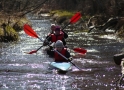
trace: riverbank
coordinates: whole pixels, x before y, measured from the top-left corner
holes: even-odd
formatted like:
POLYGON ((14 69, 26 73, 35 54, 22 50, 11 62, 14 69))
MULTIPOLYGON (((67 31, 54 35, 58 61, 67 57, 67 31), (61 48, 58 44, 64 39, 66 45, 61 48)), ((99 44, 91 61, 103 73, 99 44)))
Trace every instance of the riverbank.
POLYGON ((1 20, 0 25, 0 42, 5 42, 18 41, 19 39, 19 37, 18 32, 22 30, 23 28, 23 24, 29 22, 26 18, 26 17, 21 18, 14 16, 10 16, 9 14, 9 16, 1 14, 0 15, 0 22, 1 20))
MULTIPOLYGON (((19 38, 18 33, 20 31, 23 29, 23 25, 26 23, 28 23, 31 21, 28 21, 26 17, 21 18, 17 17, 9 16, 5 16, 0 14, 0 18, 1 16, 0 21, 1 19, 0 26, 0 42, 7 42, 14 41, 18 41, 19 38), (6 24, 5 25, 10 27, 9 29, 3 25, 2 27, 2 24, 6 24)), ((48 18, 51 20, 52 20, 52 22, 61 26, 62 27, 63 27, 68 24, 71 18, 76 12, 77 11, 69 11, 59 10, 56 10, 52 11, 45 11, 47 12, 38 11, 39 13, 38 12, 37 17, 48 18), (45 14, 46 16, 43 15, 45 14)), ((71 23, 68 27, 72 29, 73 31, 74 29, 74 33, 87 32, 88 32, 89 29, 87 25, 88 21, 90 17, 88 16, 83 15, 82 14, 81 19, 79 19, 76 23, 72 24, 71 23)), ((123 32, 121 32, 117 34, 118 36, 119 37, 123 38, 123 32)), ((104 34, 106 34, 105 32, 104 34)))

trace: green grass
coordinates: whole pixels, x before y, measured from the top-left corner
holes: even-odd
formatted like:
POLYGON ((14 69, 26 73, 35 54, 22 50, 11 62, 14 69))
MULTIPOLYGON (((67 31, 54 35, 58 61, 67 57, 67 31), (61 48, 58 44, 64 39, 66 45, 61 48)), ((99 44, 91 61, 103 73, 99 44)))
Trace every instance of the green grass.
POLYGON ((72 17, 74 14, 74 12, 67 11, 61 10, 57 10, 49 12, 52 14, 54 13, 58 15, 60 17, 66 17, 64 16, 68 17, 72 17))

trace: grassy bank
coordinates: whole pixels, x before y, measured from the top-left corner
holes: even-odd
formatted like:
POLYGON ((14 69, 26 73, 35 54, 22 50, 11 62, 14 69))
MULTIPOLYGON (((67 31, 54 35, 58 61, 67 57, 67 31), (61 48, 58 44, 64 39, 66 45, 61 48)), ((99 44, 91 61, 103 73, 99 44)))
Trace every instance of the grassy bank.
POLYGON ((25 18, 20 18, 13 16, 7 16, 0 14, 0 22, 1 20, 0 25, 0 42, 4 42, 17 41, 19 38, 18 32, 22 30, 23 29, 23 25, 28 22, 30 22, 24 17, 25 18))
POLYGON ((67 20, 71 20, 70 19, 76 12, 69 11, 59 10, 53 10, 55 11, 51 11, 50 14, 52 16, 53 20, 57 22, 57 24, 62 24, 63 23, 65 24, 69 21, 67 20))
POLYGON ((52 11, 50 12, 51 16, 53 14, 55 14, 60 17, 71 17, 74 13, 75 12, 61 10, 54 10, 56 11, 52 11))

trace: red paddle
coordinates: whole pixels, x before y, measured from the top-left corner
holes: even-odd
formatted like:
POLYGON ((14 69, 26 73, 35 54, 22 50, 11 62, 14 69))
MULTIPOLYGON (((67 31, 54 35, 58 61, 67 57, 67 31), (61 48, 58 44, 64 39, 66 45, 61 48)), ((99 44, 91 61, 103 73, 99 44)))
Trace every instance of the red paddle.
POLYGON ((76 52, 83 54, 86 54, 87 52, 88 51, 82 48, 74 48, 73 50, 76 52))
POLYGON ((72 23, 72 24, 78 21, 81 17, 81 13, 79 12, 78 12, 73 16, 72 17, 70 20, 71 21, 60 30, 62 30, 67 26, 72 23))
POLYGON ((34 50, 28 53, 26 54, 30 54, 37 53, 37 50, 34 50))
MULTIPOLYGON (((75 48, 73 49, 76 53, 77 52, 81 54, 86 54, 87 52, 88 51, 82 48, 75 48)), ((42 47, 44 46, 42 46, 40 47, 36 50, 32 50, 31 52, 27 53, 28 54, 38 53, 36 52, 42 47)))
POLYGON ((29 54, 38 53, 36 52, 44 46, 40 46, 37 50, 33 50, 30 52, 26 54, 29 54))
POLYGON ((23 27, 24 30, 26 34, 32 37, 39 38, 36 33, 32 28, 30 28, 32 27, 27 24, 26 23, 23 27))
POLYGON ((78 21, 80 19, 81 15, 81 14, 82 13, 78 12, 71 18, 70 23, 74 23, 78 21))
POLYGON ((32 37, 33 37, 40 39, 43 43, 43 40, 39 38, 37 34, 32 28, 30 28, 32 27, 27 24, 26 23, 23 27, 24 30, 26 34, 32 37))

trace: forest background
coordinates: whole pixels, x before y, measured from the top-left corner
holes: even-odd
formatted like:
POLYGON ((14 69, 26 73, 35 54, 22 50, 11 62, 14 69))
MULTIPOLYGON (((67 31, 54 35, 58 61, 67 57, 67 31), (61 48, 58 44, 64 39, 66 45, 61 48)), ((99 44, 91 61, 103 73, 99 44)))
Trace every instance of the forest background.
MULTIPOLYGON (((0 0, 0 21, 1 19, 0 26, 0 41, 8 41, 8 39, 13 40, 18 40, 18 36, 16 32, 23 29, 22 28, 23 26, 26 21, 25 20, 25 15, 29 13, 33 13, 39 15, 42 13, 49 12, 57 10, 61 10, 65 11, 74 12, 80 11, 82 15, 83 19, 83 21, 85 20, 86 24, 91 17, 96 16, 97 18, 97 24, 101 25, 102 24, 106 22, 109 18, 116 17, 123 17, 124 15, 124 0, 0 0)), ((55 14, 54 12, 53 14, 55 14)))

